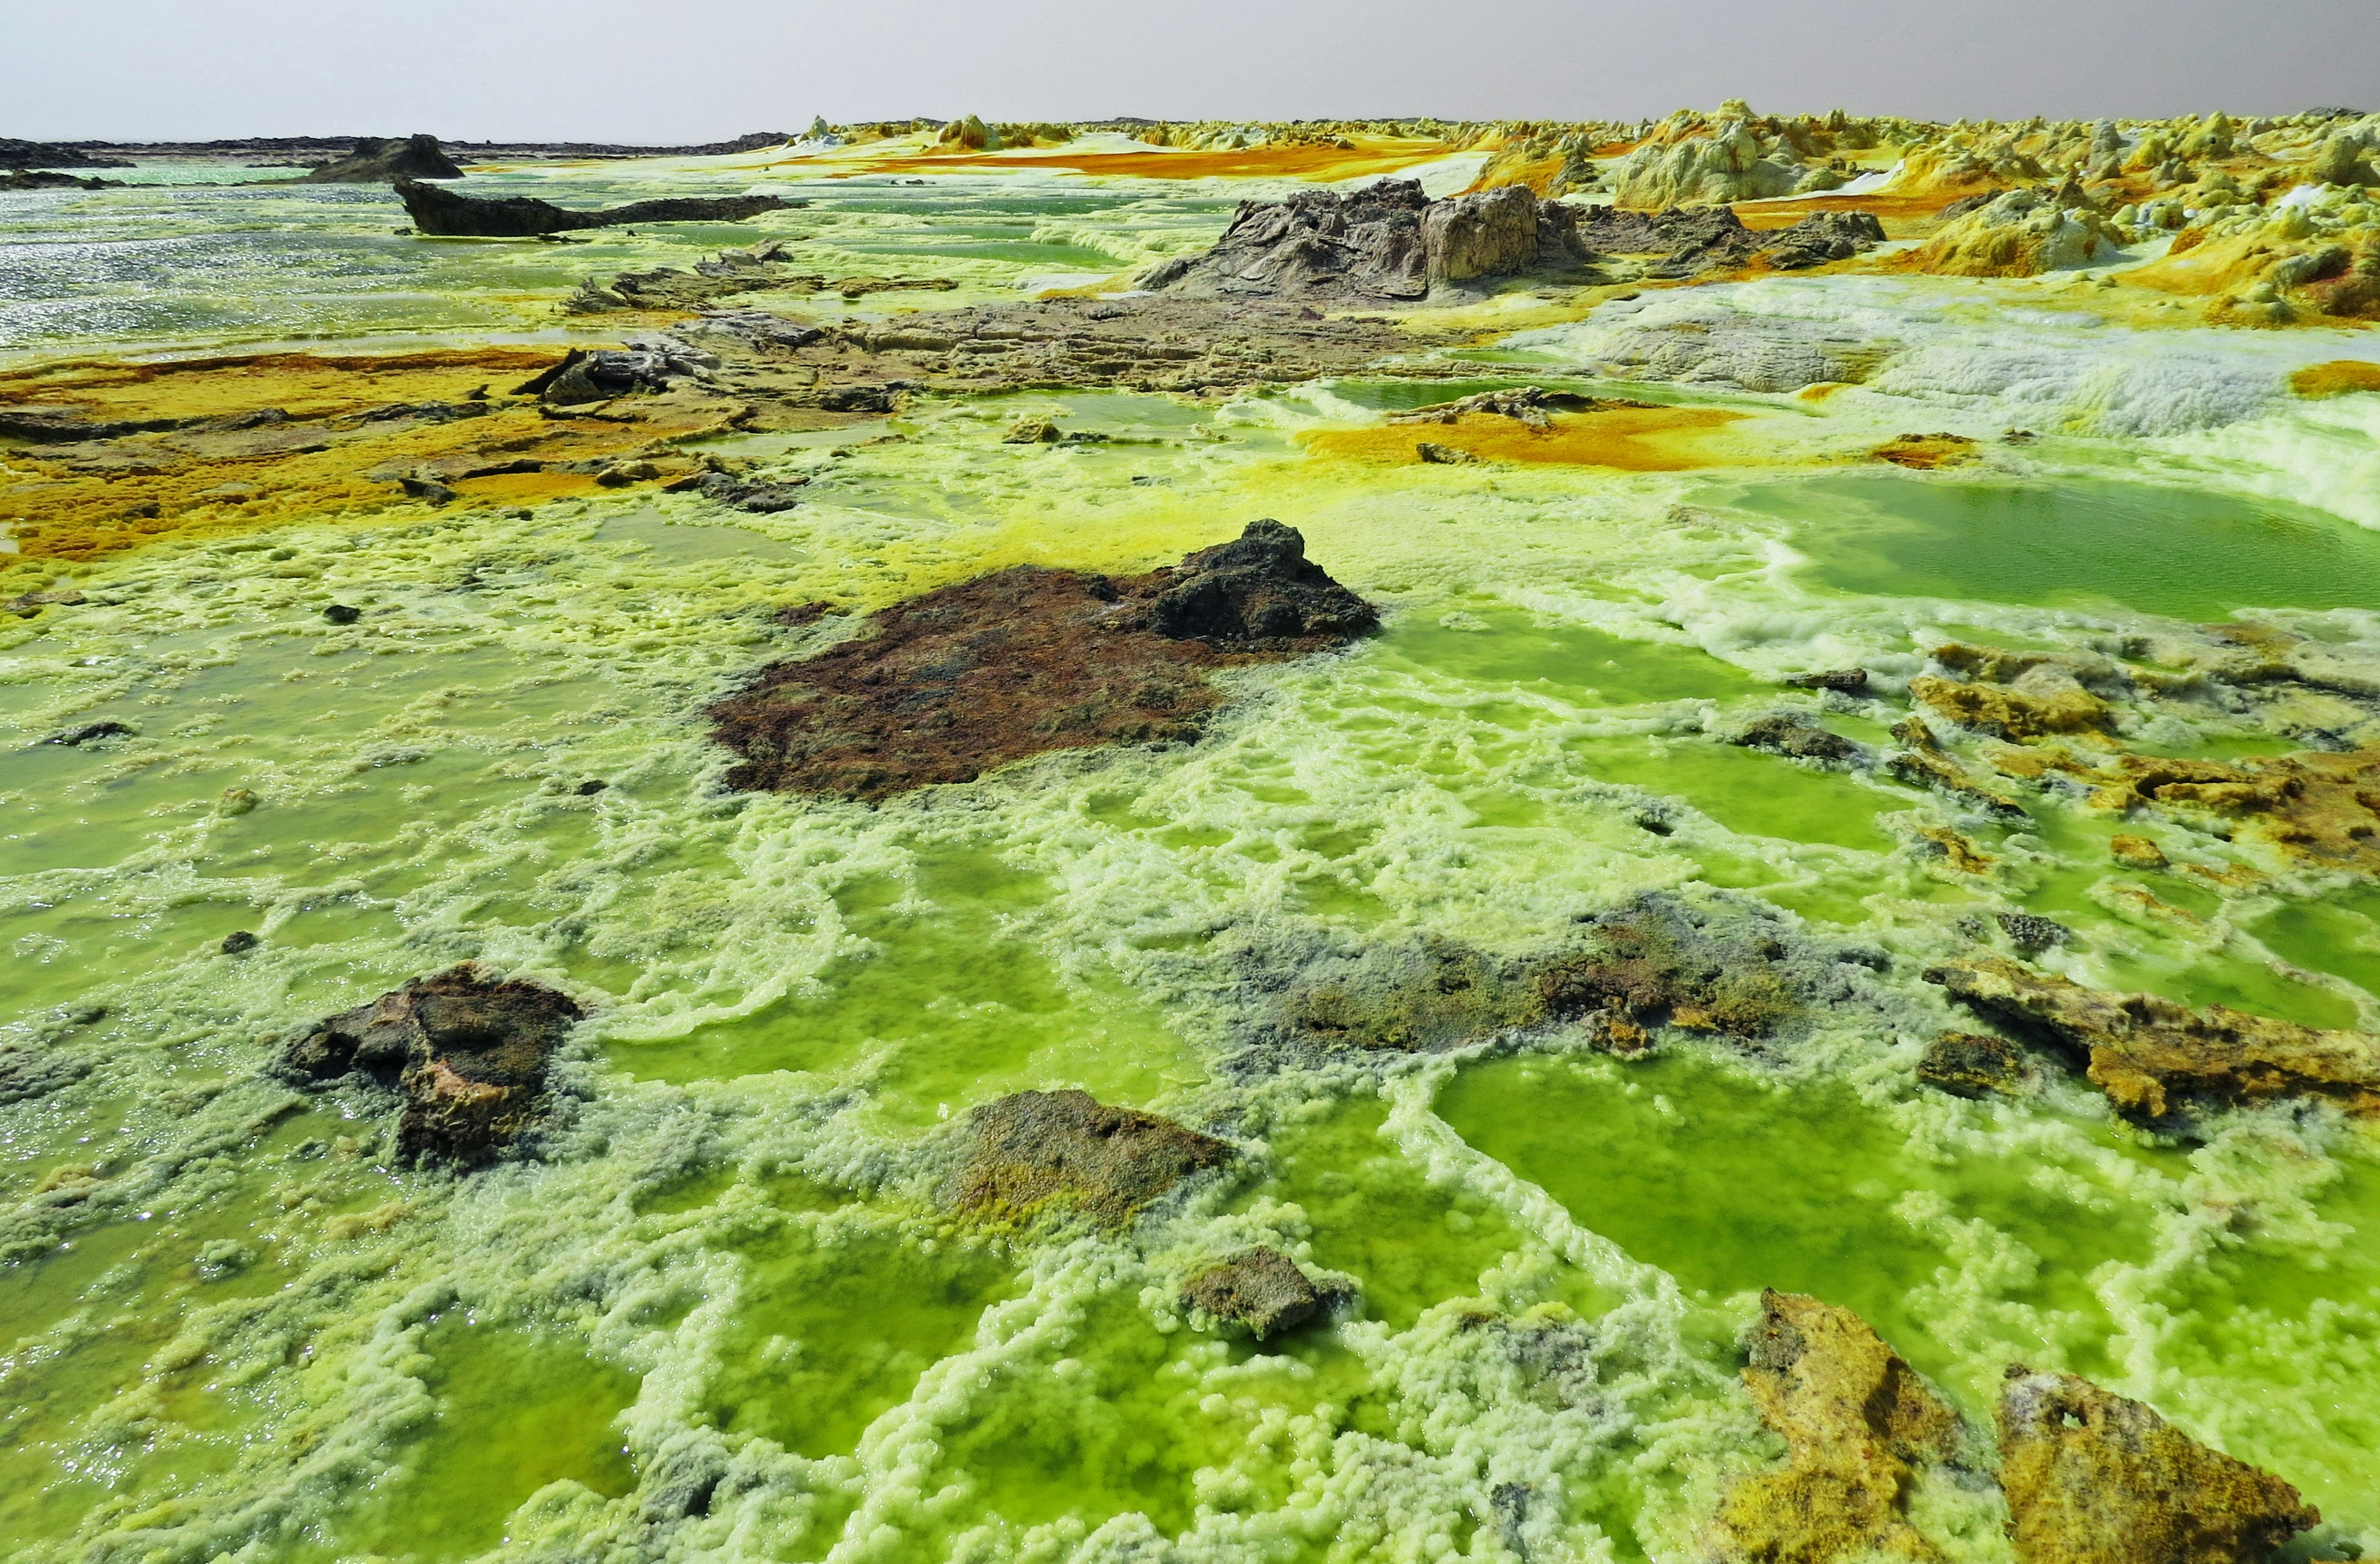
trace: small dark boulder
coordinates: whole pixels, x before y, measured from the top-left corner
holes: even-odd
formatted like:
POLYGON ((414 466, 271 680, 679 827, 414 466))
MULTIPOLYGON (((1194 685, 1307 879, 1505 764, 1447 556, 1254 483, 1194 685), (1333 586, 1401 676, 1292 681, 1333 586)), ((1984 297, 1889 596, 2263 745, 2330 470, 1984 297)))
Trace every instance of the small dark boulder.
POLYGON ((471 963, 429 977, 416 979, 366 1005, 327 1019, 285 1044, 276 1069, 296 1085, 321 1085, 351 1074, 395 1090, 404 1100, 397 1129, 397 1152, 402 1158, 468 1167, 503 1151, 528 1126, 544 1102, 551 1058, 584 1012, 565 995, 526 981, 501 980, 471 963))
POLYGON ((1785 685, 1795 688, 1857 693, 1867 689, 1869 675, 1865 668, 1852 667, 1842 669, 1819 671, 1788 676, 1781 681, 1785 685))
POLYGON ((1020 1092, 977 1109, 972 1112, 970 1151, 945 1192, 950 1205, 972 1215, 994 1220, 1023 1220, 1052 1208, 1078 1210, 1104 1226, 1118 1227, 1193 1174, 1223 1164, 1234 1154, 1231 1145, 1157 1116, 1103 1105, 1081 1090, 1020 1092))
POLYGON ((791 510, 800 504, 797 490, 809 481, 806 477, 785 481, 771 481, 726 472, 711 471, 684 477, 662 485, 665 492, 695 491, 722 504, 757 514, 774 514, 791 510))
POLYGON ((256 948, 261 942, 259 937, 251 931, 238 930, 225 936, 220 943, 220 950, 226 954, 238 954, 256 948))
POLYGON ((740 222, 767 212, 785 209, 789 203, 774 196, 660 199, 594 211, 569 209, 527 197, 490 198, 468 197, 410 178, 396 178, 394 185, 419 233, 437 236, 529 237, 589 228, 665 222, 740 222))
POLYGON ((361 609, 351 605, 334 603, 323 607, 322 617, 334 625, 346 625, 356 624, 361 617, 361 609))
POLYGON ((403 179, 459 179, 465 171, 447 157, 434 135, 418 134, 406 138, 361 138, 348 155, 316 167, 292 183, 375 184, 403 179))
POLYGON ((2070 938, 2070 929, 2050 919, 2022 912, 2000 912, 1995 915, 2012 943, 2021 951, 2029 953, 2064 943, 2070 938))
POLYGON ((1998 1037, 1947 1031, 1929 1045, 1914 1070, 1920 1081, 1952 1095, 1975 1100, 1995 1095, 2012 1096, 2026 1090, 2037 1073, 2022 1048, 1998 1037))
POLYGON ((74 746, 132 734, 133 730, 122 721, 104 720, 88 724, 75 730, 55 735, 43 742, 67 746, 74 746))
POLYGON ((1794 758, 1838 764, 1855 761, 1864 756, 1861 746, 1793 714, 1776 714, 1756 721, 1729 742, 1738 746, 1759 749, 1794 758))
POLYGON ((1258 1340, 1305 1325, 1321 1310, 1322 1297, 1293 1259, 1271 1247, 1257 1247, 1199 1271, 1187 1281, 1182 1292, 1183 1303, 1217 1320, 1243 1327, 1258 1340))
POLYGON ((1188 554, 1154 602, 1153 622, 1160 633, 1175 639, 1197 638, 1217 646, 1276 642, 1311 637, 1341 641, 1366 634, 1378 626, 1378 612, 1305 557, 1302 533, 1268 517, 1250 523, 1241 538, 1188 554))

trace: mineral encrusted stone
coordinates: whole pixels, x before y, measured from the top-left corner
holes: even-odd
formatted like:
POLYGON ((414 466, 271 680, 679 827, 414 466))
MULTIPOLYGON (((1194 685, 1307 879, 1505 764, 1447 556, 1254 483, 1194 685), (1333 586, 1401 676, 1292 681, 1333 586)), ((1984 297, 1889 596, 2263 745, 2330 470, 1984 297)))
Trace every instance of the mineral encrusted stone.
POLYGON ((2323 1030, 2216 1006, 2200 1011, 2153 995, 2104 993, 1998 956, 1944 962, 1925 974, 1957 999, 2017 1024, 2037 1029, 2087 1061, 2087 1076, 2128 1117, 2149 1124, 2184 1114, 2278 1097, 2324 1096, 2358 1116, 2380 1115, 2380 1039, 2362 1033, 2323 1030))
POLYGON ((1321 1296, 1294 1261, 1276 1249, 1257 1246, 1197 1272, 1184 1285, 1183 1302, 1216 1319, 1245 1327, 1258 1341, 1305 1324, 1321 1309, 1321 1296))
POLYGON ((1083 1090, 1016 1093, 975 1109, 970 1119, 971 1146, 945 1192, 950 1204, 963 1212, 995 1220, 1022 1220, 1050 1209, 1080 1211, 1104 1226, 1121 1226, 1149 1204, 1200 1170, 1220 1166, 1233 1155, 1232 1146, 1160 1117, 1101 1104, 1083 1090))
POLYGON ((1729 741, 1735 746, 1764 750, 1791 758, 1830 763, 1846 763, 1861 758, 1864 753, 1860 745, 1821 727, 1796 714, 1785 713, 1759 719, 1729 741))
POLYGON ((745 689, 710 708, 716 739, 745 758, 726 776, 735 789, 813 792, 872 800, 932 783, 968 782, 996 766, 1038 753, 1115 743, 1190 740, 1220 697, 1207 677, 1213 668, 1290 658, 1341 646, 1376 626, 1377 612, 1305 557, 1300 532, 1269 518, 1252 523, 1239 539, 1188 555, 1180 565, 1125 579, 1025 565, 929 592, 869 616, 869 633, 809 658, 766 666, 745 689))
POLYGON ((322 1084, 351 1074, 395 1090, 405 1101, 397 1125, 397 1150, 401 1158, 468 1166, 485 1160, 513 1143, 543 1107, 552 1056, 584 1012, 568 996, 525 981, 498 979, 483 968, 467 963, 432 976, 416 979, 366 1005, 328 1018, 287 1042, 278 1063, 282 1075, 303 1084, 322 1084))
POLYGON ((2287 1482, 2189 1438, 2144 1404, 2111 1394, 2080 1377, 2010 1365, 1998 1410, 2001 1459, 2000 1484, 2009 1504, 2008 1530, 2019 1564, 2260 1564, 2293 1534, 2320 1522, 2320 1514, 2287 1482))
POLYGON ((1904 1513, 1911 1483, 1920 1468, 1955 1454, 1960 1430, 1953 1412, 1856 1314, 1808 1296, 1764 1291, 1762 1317, 1751 1335, 1742 1377, 1764 1423, 1787 1442, 1785 1465, 1739 1480, 1722 1500, 1717 1527, 1726 1558, 1767 1561, 1817 1561, 1882 1552, 1931 1560, 1937 1552, 1910 1524, 1904 1513))
POLYGON ((1947 752, 1924 721, 1912 713, 1893 726, 1891 734, 1908 747, 1890 756, 1882 768, 1889 774, 1908 784, 1941 792, 1961 803, 2008 821, 2022 821, 2027 818, 2022 805, 1979 782, 1947 752))
POLYGON ((1918 1079, 1951 1095, 1970 1098, 2017 1095, 2034 1080, 2034 1072, 2022 1049, 2005 1039, 1986 1035, 1946 1031, 1928 1046, 1914 1070, 1918 1079))

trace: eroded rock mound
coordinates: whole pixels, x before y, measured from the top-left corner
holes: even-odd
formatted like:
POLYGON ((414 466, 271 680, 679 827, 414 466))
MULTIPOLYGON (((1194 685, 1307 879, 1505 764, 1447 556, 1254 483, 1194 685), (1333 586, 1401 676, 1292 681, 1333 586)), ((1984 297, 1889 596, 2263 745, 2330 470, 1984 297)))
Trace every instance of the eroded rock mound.
POLYGON ((2002 1485, 2010 1509, 2009 1531, 2019 1564, 2259 1564, 2292 1535, 2319 1522, 2320 1515, 2289 1483, 2191 1439, 2145 1405, 2107 1392, 2077 1376, 2010 1367, 1998 1410, 2002 1485))
POLYGON ((1245 201, 1217 245, 1201 256, 1162 261, 1141 278, 1144 286, 1197 296, 1253 296, 1355 303, 1423 299, 1434 285, 1576 267, 1585 261, 1571 210, 1517 186, 1431 201, 1415 180, 1383 180, 1353 192, 1306 188, 1279 201, 1245 201))
POLYGON ((425 236, 524 237, 590 228, 662 222, 737 222, 789 205, 775 196, 659 199, 593 211, 567 209, 528 197, 487 198, 465 196, 406 176, 393 182, 417 230, 425 236))
POLYGON ((1960 1431, 1955 1414, 1856 1314, 1806 1296, 1767 1290, 1742 1377, 1764 1423, 1789 1445, 1785 1466, 1740 1480, 1721 1502, 1718 1530, 1730 1558, 1803 1564, 1882 1552, 1923 1560, 1939 1557, 1905 1518, 1908 1491, 1918 1468, 1954 1456, 1960 1431))
POLYGON ((2021 1026, 2034 1028, 2087 1061, 2087 1075, 2127 1117, 2151 1124, 2182 1114, 2277 1097, 2326 1096, 2359 1116, 2380 1115, 2380 1039, 2360 1033, 2327 1031, 2215 1006, 2200 1012, 2156 996, 2107 994, 2000 957, 1973 957, 1940 964, 1925 974, 1955 998, 2021 1026))
POLYGON ((1243 1327, 1258 1340, 1305 1325, 1321 1310, 1322 1296, 1293 1259, 1271 1247, 1257 1247, 1197 1272, 1184 1285, 1183 1303, 1218 1320, 1243 1327))
POLYGON ((1233 1155, 1231 1145, 1160 1117, 1101 1104, 1083 1090, 1019 1092, 975 1109, 971 1115, 972 1146, 946 1191, 946 1199, 957 1209, 993 1220, 1024 1220, 1050 1208, 1078 1211, 1107 1226, 1121 1226, 1152 1202, 1200 1170, 1220 1166, 1233 1155))
POLYGON ((2228 762, 2127 755, 2118 757, 2105 770, 2081 773, 2097 785, 2091 799, 2095 807, 2118 811, 2142 804, 2186 819, 2232 821, 2287 854, 2325 866, 2380 879, 2380 746, 2342 753, 2310 752, 2228 762))
POLYGON ((448 158, 436 137, 418 133, 408 138, 360 139, 349 155, 323 164, 298 178, 295 183, 345 183, 375 184, 401 180, 454 179, 464 177, 464 170, 448 158))
POLYGON ((993 767, 1039 753, 1113 743, 1189 740, 1220 697, 1205 676, 1211 668, 1294 657, 1342 645, 1377 625, 1377 612, 1305 557, 1302 534, 1274 520, 1257 520, 1236 540, 1190 554, 1180 565, 1125 579, 1025 565, 929 592, 869 616, 870 633, 808 659, 770 664, 743 690, 710 708, 716 739, 746 758, 726 775, 737 790, 818 792, 869 801, 931 783, 968 782, 993 767))
POLYGON ((287 1042, 278 1064, 283 1075, 304 1084, 323 1084, 350 1074, 395 1090, 405 1099, 397 1129, 397 1155, 406 1159, 470 1166, 505 1148, 531 1121, 543 1103, 551 1057, 584 1012, 569 997, 529 982, 500 979, 475 964, 466 964, 429 977, 416 979, 366 1005, 329 1018, 287 1042))
POLYGON ((2125 239, 2075 190, 2010 190, 1952 220, 1911 257, 1912 269, 1937 273, 1976 276, 2033 276, 2050 271, 2091 265, 2114 257, 2125 239))

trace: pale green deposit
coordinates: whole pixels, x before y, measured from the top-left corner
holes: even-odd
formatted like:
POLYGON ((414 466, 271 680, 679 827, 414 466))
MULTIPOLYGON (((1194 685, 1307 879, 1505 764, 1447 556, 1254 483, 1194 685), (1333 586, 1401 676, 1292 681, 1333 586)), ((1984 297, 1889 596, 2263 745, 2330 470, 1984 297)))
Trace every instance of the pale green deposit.
MULTIPOLYGON (((1961 321, 1939 317, 1901 368, 1819 404, 1736 385, 1660 385, 1658 395, 1742 409, 1768 466, 1649 475, 1551 465, 1366 466, 1307 455, 1300 433, 1370 423, 1407 388, 1343 383, 1196 400, 1108 392, 917 401, 881 424, 714 443, 805 488, 797 509, 760 516, 651 490, 520 508, 406 506, 132 552, 64 574, 84 601, 0 624, 0 1045, 74 1077, 0 1106, 0 1533, 27 1564, 518 1560, 1695 1560, 1724 1485, 1779 1454, 1738 1381, 1738 1336, 1770 1285, 1853 1307, 1982 1426, 2008 1362, 2080 1372, 2303 1489, 2332 1544, 2380 1545, 2380 1149, 2332 1107, 2285 1103, 2212 1115, 2195 1140, 2147 1134, 2052 1061, 2032 1096, 1969 1102, 1920 1084, 1912 1066, 1938 1031, 1980 1026, 1918 976, 1930 960, 2010 945, 1994 915, 2030 910, 2070 931, 2036 961, 2085 983, 2342 1027, 2380 1027, 2380 891, 2178 817, 2116 818, 1991 770, 1987 741, 1941 729, 1956 757, 2029 814, 1999 820, 1864 766, 1827 769, 1726 741, 1787 710, 1882 754, 1934 648, 1958 638, 2137 673, 2100 751, 2226 758, 2374 743, 2380 673, 2380 547, 2315 471, 2259 456, 2310 435, 2278 385, 2289 350, 2247 333, 2174 330, 2192 386, 2252 387, 2190 425, 2147 427, 2149 348, 2050 327, 2058 375, 2099 399, 1964 469, 1925 474, 1842 465, 1892 433, 2015 424, 2007 394, 1949 384, 1961 321), (1303 529, 1311 557, 1384 610, 1383 633, 1342 653, 1222 673, 1231 698, 1196 745, 1057 754, 881 805, 725 792, 703 709, 761 665, 849 632, 772 616, 820 598, 865 610, 1014 563, 1143 572, 1269 515, 1303 529), (1826 994, 1761 1040, 1670 1030, 1630 1062, 1560 1024, 1424 1055, 1282 1047, 1280 996, 1322 958, 1434 941, 1523 962, 1636 899, 1777 938, 1782 964, 1826 994), (304 1096, 261 1073, 291 1029, 467 959, 565 990, 587 1008, 535 1153, 465 1177, 396 1166, 387 1106, 355 1088, 304 1096), (968 1110, 1017 1089, 1064 1087, 1195 1124, 1242 1153, 1121 1231, 971 1229, 940 1201, 968 1110), (1263 1344, 1196 1329, 1178 1294, 1195 1269, 1257 1243, 1284 1250, 1332 1297, 1323 1323, 1263 1344), (2290 636, 2327 682, 2187 688, 2180 655, 2235 612, 2290 636), (1108 444, 1006 445, 1011 424, 1046 414, 1108 444), (1787 689, 1787 674, 1865 667, 1865 694, 1787 689), (2168 869, 2112 858, 2117 832, 2156 840, 2168 869), (1968 873, 1925 833, 1949 830, 1991 863, 1968 873), (131 734, 76 746, 41 742, 105 720, 131 734)), ((399 241, 372 190, 100 191, 59 203, 86 236, 0 248, 11 354, 371 333, 544 334, 579 274, 798 232, 825 270, 957 277, 969 292, 868 308, 1009 297, 1028 274, 1114 272, 1219 228, 1238 191, 988 176, 917 189, 852 179, 756 226, 545 247, 399 241), (116 223, 240 255, 222 293, 42 285, 116 223)), ((2006 1560, 1997 1497, 1935 1497, 1924 1523, 1953 1559, 2006 1560)), ((1900 315, 1831 278, 1823 322, 1901 343, 1900 315)), ((1647 313, 1708 294, 1798 328, 1781 283, 1645 295, 1647 313)), ((1600 359, 1599 316, 1526 345, 1575 372, 1600 359)), ((646 192, 589 173, 574 203, 646 192)))

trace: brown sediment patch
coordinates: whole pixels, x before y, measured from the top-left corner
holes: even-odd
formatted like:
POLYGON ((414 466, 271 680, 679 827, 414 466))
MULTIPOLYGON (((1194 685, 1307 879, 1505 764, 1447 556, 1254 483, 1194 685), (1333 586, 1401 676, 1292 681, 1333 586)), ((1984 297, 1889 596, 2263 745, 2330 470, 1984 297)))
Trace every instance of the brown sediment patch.
POLYGON ((1119 1227, 1186 1178, 1231 1160, 1232 1146, 1160 1117, 1101 1104, 1081 1090, 1019 1092, 972 1110, 969 1153, 943 1193, 949 1205, 979 1219, 1014 1223, 1062 1209, 1080 1212, 1103 1226, 1119 1227))
POLYGON ((1806 217, 1830 212, 1858 211, 1871 213, 1885 224, 1888 238, 1915 237, 1920 230, 1938 220, 1942 211, 1955 197, 1950 194, 1898 195, 1888 193, 1846 196, 1831 195, 1739 203, 1732 209, 1744 226, 1760 232, 1784 228, 1806 217))
POLYGON ((1601 412, 1554 415, 1542 427, 1487 412, 1463 414, 1451 423, 1393 424, 1369 429, 1314 431, 1300 439, 1316 455, 1402 465, 1423 462, 1418 447, 1423 441, 1488 461, 1599 467, 1636 472, 1682 471, 1709 467, 1756 464, 1765 459, 1754 453, 1722 448, 1710 437, 1746 415, 1714 407, 1616 406, 1601 412))
POLYGON ((2308 398, 2322 398, 2360 392, 2380 392, 2380 364, 2362 360, 2342 359, 2302 367, 2289 375, 2289 386, 2296 394, 2308 398))
POLYGON ((1187 741, 1222 697, 1206 677, 1212 668, 1285 660, 1342 645, 1376 625, 1376 611, 1306 559, 1298 531, 1264 519, 1235 540, 1188 555, 1181 565, 1126 579, 1024 565, 926 593, 869 616, 869 633, 807 659, 769 664, 742 691, 710 707, 715 739, 745 758, 725 777, 736 790, 820 793, 869 802, 933 783, 965 782, 996 767, 1037 754, 1120 743, 1187 741))
POLYGON ((993 172, 1064 170, 1087 174, 1182 180, 1213 177, 1298 177, 1323 183, 1367 175, 1390 173, 1448 155, 1453 150, 1440 143, 1366 141, 1350 148, 1314 143, 1224 150, 1151 151, 1124 152, 1037 152, 1027 155, 990 152, 889 156, 839 164, 833 176, 950 169, 993 172))

